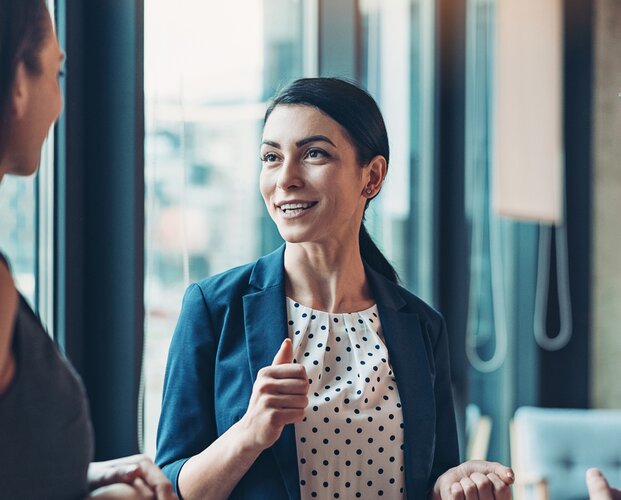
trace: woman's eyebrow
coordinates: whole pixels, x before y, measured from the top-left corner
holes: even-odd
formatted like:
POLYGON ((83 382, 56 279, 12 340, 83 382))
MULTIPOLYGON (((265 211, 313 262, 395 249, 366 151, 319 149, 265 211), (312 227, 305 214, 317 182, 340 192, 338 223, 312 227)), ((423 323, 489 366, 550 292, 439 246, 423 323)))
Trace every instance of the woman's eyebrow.
POLYGON ((300 147, 309 143, 314 142, 320 141, 329 143, 330 144, 334 147, 336 148, 336 145, 327 137, 323 135, 314 135, 302 139, 296 142, 296 147, 300 147))
MULTIPOLYGON (((333 141, 332 141, 327 137, 323 135, 314 135, 299 140, 295 144, 298 148, 312 142, 326 142, 330 144, 336 148, 336 146, 333 141)), ((273 141, 267 140, 263 140, 261 144, 271 146, 280 149, 281 147, 279 143, 273 141)))

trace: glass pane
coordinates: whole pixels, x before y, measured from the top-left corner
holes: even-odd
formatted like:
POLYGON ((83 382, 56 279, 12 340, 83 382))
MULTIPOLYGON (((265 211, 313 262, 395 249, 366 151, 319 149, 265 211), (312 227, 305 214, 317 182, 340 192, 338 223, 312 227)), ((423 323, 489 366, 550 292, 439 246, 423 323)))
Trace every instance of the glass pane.
POLYGON ((303 75, 303 2, 291 0, 240 0, 221 2, 153 0, 145 4, 146 184, 146 230, 145 235, 146 267, 145 290, 146 316, 145 355, 145 452, 154 455, 156 428, 160 410, 162 383, 169 343, 178 315, 184 290, 189 283, 253 260, 279 242, 273 230, 266 231, 266 216, 258 188, 260 138, 266 99, 284 82, 303 75))
POLYGON ((390 141, 391 156, 386 184, 376 202, 370 205, 366 223, 386 255, 396 268, 406 286, 426 300, 433 302, 432 276, 433 268, 433 197, 434 63, 434 2, 429 0, 395 0, 387 3, 376 0, 361 1, 362 48, 362 81, 379 103, 385 119, 390 141))
POLYGON ((36 183, 34 178, 24 178, 6 175, 0 185, 0 211, 3 215, 0 219, 0 238, 1 246, 0 250, 9 260, 16 285, 20 291, 33 306, 35 304, 36 276, 35 247, 36 243, 35 222, 36 198, 36 183))
POLYGON ((511 387, 513 361, 507 358, 508 346, 515 345, 511 304, 515 302, 513 281, 517 267, 511 253, 514 223, 494 215, 491 202, 491 188, 493 184, 492 153, 493 129, 494 64, 496 0, 468 0, 466 26, 465 149, 464 209, 469 237, 469 283, 465 346, 468 360, 472 368, 468 371, 468 402, 474 404, 494 422, 489 443, 488 458, 505 462, 509 459, 508 430, 515 395, 511 387))

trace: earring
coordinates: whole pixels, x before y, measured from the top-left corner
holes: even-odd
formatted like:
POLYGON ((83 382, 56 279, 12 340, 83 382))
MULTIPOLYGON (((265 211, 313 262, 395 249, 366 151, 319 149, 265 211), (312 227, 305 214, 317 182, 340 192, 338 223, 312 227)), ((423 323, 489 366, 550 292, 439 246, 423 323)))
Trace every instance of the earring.
POLYGON ((366 194, 369 195, 373 192, 372 191, 371 189, 367 187, 366 190, 366 194))

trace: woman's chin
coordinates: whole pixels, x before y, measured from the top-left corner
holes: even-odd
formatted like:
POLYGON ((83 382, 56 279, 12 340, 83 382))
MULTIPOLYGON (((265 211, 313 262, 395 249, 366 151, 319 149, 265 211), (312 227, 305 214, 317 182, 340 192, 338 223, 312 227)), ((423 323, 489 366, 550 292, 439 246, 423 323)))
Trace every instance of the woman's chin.
POLYGON ((279 233, 283 240, 288 243, 292 244, 297 243, 302 243, 311 241, 310 235, 308 231, 296 230, 291 229, 293 228, 283 228, 285 229, 279 227, 279 233))
POLYGON ((40 164, 41 158, 39 154, 36 158, 22 159, 12 163, 12 165, 7 172, 8 174, 16 176, 25 177, 33 175, 37 173, 40 164))

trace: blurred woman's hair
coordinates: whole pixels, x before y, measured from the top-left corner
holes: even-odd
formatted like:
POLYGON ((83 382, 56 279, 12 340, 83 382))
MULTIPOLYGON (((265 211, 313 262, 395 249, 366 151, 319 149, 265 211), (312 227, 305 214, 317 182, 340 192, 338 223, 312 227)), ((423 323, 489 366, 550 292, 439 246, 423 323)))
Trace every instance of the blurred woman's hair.
POLYGON ((48 33, 49 28, 46 22, 48 14, 45 0, 0 0, 0 157, 2 156, 8 131, 11 96, 17 67, 19 63, 23 63, 26 70, 31 74, 36 75, 42 72, 40 54, 48 33))
MULTIPOLYGON (((340 78, 303 78, 295 81, 280 91, 272 100, 265 114, 265 123, 276 106, 282 105, 302 105, 315 107, 341 125, 348 135, 356 151, 358 164, 365 166, 375 157, 381 154, 389 163, 389 142, 383 117, 375 100, 364 90, 354 84, 340 78)), ((360 248, 363 260, 372 268, 396 284, 400 280, 395 270, 378 248, 365 228, 364 215, 359 234, 360 248)), ((366 202, 365 211, 371 200, 366 202)))

